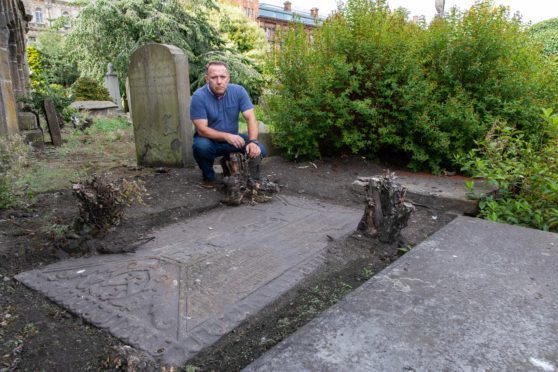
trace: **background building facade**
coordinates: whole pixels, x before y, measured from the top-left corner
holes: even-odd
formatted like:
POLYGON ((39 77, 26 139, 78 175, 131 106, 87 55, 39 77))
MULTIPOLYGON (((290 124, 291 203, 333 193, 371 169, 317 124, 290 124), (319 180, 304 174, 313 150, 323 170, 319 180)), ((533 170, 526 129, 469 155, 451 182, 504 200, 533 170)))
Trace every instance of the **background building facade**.
MULTIPOLYGON (((53 21, 61 17, 65 17, 69 20, 76 17, 79 13, 79 7, 73 5, 71 1, 67 0, 23 0, 26 8, 31 15, 32 18, 29 24, 29 31, 26 39, 30 42, 34 42, 40 32, 51 25, 53 21)), ((60 30, 69 29, 70 25, 69 22, 60 30)))

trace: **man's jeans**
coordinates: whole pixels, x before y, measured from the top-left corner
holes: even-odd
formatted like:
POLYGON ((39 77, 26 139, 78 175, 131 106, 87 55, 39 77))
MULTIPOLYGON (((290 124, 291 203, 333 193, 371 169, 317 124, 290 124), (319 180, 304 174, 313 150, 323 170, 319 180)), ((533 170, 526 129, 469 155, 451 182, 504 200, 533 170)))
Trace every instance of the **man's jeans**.
MULTIPOLYGON (((245 146, 241 148, 237 148, 226 142, 218 142, 195 134, 193 140, 193 152, 195 160, 202 171, 203 177, 204 180, 211 181, 215 179, 215 173, 213 169, 214 161, 216 157, 227 156, 232 153, 237 152, 245 153, 245 146)), ((259 144, 262 158, 266 156, 266 151, 262 144, 259 144)), ((245 142, 248 141, 248 134, 239 134, 244 138, 245 142)))

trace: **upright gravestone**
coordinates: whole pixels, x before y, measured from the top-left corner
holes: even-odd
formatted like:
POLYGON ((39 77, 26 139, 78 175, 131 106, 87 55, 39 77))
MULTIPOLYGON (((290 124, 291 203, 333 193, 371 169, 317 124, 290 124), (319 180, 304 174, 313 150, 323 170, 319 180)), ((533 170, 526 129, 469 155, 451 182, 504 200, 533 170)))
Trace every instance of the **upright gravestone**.
POLYGON ((177 167, 193 165, 192 143, 193 127, 188 116, 190 101, 189 71, 187 58, 179 48, 169 45, 151 43, 138 48, 132 55, 128 71, 129 87, 129 96, 133 121, 138 165, 153 166, 172 166, 177 167))
POLYGON ((58 116, 56 112, 55 106, 52 100, 48 99, 44 101, 44 107, 49 131, 52 143, 55 146, 61 146, 63 143, 60 129, 60 125, 58 116))
POLYGON ((112 63, 108 63, 107 69, 107 73, 105 76, 105 86, 108 91, 112 101, 118 106, 118 110, 122 112, 122 102, 120 92, 119 83, 117 75, 113 72, 113 68, 112 63))

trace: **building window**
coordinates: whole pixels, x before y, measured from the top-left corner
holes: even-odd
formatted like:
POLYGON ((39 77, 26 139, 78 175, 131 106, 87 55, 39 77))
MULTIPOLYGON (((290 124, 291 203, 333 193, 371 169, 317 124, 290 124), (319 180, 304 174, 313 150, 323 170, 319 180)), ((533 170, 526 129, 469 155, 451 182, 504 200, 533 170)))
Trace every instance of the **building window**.
POLYGON ((62 14, 62 17, 64 17, 64 26, 62 26, 66 29, 69 29, 70 27, 70 14, 66 11, 65 10, 62 14))
POLYGON ((41 8, 36 8, 35 11, 35 23, 39 24, 43 24, 44 23, 43 16, 41 8))
POLYGON ((245 7, 244 6, 244 11, 247 17, 252 18, 253 18, 253 8, 245 7))
POLYGON ((264 30, 266 34, 266 37, 268 41, 272 41, 274 37, 275 33, 275 28, 271 27, 264 27, 264 30))

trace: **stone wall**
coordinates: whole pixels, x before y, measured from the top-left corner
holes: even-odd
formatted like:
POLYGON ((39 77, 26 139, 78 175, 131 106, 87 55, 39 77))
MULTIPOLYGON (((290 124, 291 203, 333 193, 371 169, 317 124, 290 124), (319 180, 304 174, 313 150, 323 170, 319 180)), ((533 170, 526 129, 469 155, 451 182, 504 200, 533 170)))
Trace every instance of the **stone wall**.
POLYGON ((25 8, 21 0, 0 0, 0 135, 14 134, 19 132, 18 121, 18 110, 19 106, 16 101, 16 97, 26 92, 28 88, 29 76, 25 53, 25 34, 27 30, 27 25, 31 18, 26 12, 25 8))

